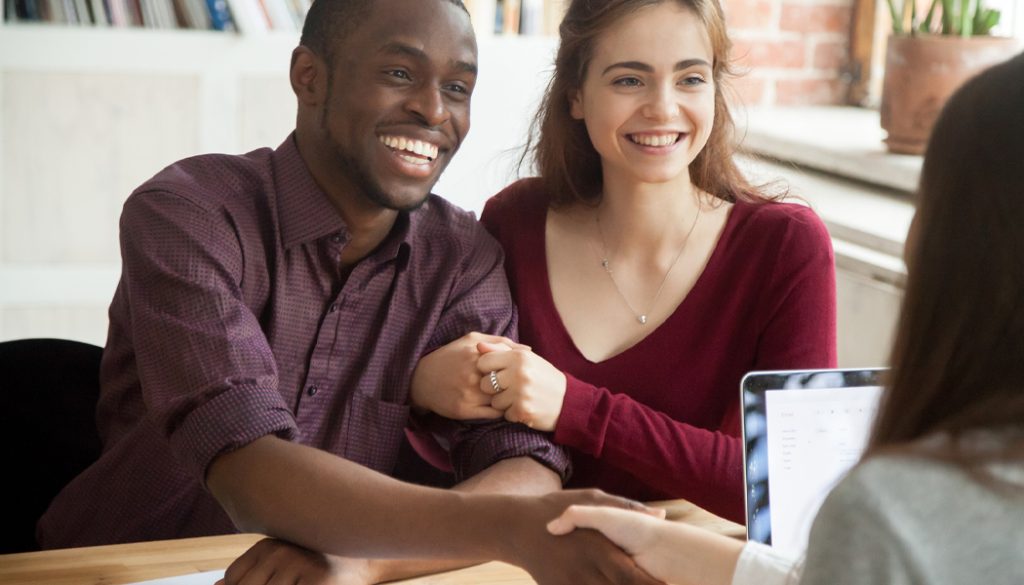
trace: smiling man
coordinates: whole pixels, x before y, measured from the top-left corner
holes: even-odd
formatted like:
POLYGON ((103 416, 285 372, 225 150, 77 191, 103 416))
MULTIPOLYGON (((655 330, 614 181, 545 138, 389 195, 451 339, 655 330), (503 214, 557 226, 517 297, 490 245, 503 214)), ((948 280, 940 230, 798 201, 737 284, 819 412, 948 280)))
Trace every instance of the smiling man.
MULTIPOLYGON (((570 501, 602 499, 603 495, 555 493, 543 499, 513 496, 557 491, 569 461, 544 435, 506 422, 445 426, 459 487, 446 492, 391 480, 409 416, 408 393, 418 359, 471 331, 514 337, 516 321, 497 245, 469 214, 429 193, 469 130, 470 97, 476 80, 476 43, 465 8, 456 0, 317 0, 309 12, 300 45, 293 53, 289 77, 298 102, 297 128, 276 150, 260 149, 241 156, 203 155, 176 162, 139 187, 126 201, 121 220, 122 276, 110 309, 110 327, 103 359, 97 420, 104 445, 103 456, 60 493, 38 525, 39 543, 50 548, 228 533, 240 528, 283 538, 314 550, 354 556, 502 559, 525 566, 543 582, 646 580, 616 548, 592 534, 573 541, 548 537, 542 525, 570 501)), ((410 572, 410 566, 381 564, 366 580, 382 579, 410 572)))

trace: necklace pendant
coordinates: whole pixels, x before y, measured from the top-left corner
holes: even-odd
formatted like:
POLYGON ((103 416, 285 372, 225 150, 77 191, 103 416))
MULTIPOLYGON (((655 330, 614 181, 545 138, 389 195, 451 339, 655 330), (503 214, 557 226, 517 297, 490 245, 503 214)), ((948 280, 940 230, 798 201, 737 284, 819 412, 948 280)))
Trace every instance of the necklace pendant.
POLYGON ((636 318, 641 325, 645 325, 647 321, 647 316, 645 315, 640 315, 636 318))
POLYGON ((607 272, 609 269, 609 261, 606 259, 602 259, 601 261, 601 265, 607 272))

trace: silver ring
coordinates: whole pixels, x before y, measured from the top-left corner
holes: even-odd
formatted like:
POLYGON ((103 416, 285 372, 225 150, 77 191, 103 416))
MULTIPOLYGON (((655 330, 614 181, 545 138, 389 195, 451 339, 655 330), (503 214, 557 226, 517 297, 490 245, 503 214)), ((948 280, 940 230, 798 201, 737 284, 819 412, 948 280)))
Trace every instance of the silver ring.
POLYGON ((499 393, 503 390, 498 382, 497 375, 496 371, 492 370, 489 375, 491 386, 495 394, 499 393))

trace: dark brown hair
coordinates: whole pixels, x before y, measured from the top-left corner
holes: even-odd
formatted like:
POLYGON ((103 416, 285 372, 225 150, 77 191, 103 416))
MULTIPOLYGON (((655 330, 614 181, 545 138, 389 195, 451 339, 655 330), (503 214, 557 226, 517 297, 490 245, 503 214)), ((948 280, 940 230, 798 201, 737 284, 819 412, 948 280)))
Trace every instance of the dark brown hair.
POLYGON ((620 20, 642 8, 673 1, 694 13, 703 24, 710 38, 714 60, 712 74, 715 90, 715 120, 707 143, 690 166, 691 181, 699 188, 725 201, 763 201, 769 199, 756 191, 746 180, 733 161, 735 126, 725 98, 725 80, 732 75, 729 58, 731 46, 718 0, 572 0, 559 29, 560 43, 555 61, 555 68, 536 117, 524 159, 532 153, 538 171, 554 206, 562 206, 581 201, 593 203, 599 201, 602 185, 602 169, 600 157, 590 141, 583 121, 573 119, 570 112, 569 95, 581 87, 598 38, 620 20))
MULTIPOLYGON (((1024 54, 977 75, 951 98, 936 123, 925 156, 918 193, 918 210, 907 243, 908 282, 891 358, 892 367, 868 449, 869 454, 940 432, 955 439, 970 430, 1006 427, 1024 430, 1024 54)), ((964 463, 984 463, 954 448, 943 455, 964 463)), ((1024 457, 1019 443, 1009 445, 995 457, 1024 457)))

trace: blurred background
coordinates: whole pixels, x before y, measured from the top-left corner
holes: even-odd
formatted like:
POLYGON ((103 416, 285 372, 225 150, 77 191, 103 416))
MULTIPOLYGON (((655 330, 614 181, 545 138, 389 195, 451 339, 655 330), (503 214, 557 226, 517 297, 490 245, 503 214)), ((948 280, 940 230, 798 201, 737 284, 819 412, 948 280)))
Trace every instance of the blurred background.
MULTIPOLYGON (((295 106, 286 73, 308 0, 6 0, 0 32, 0 340, 28 337, 62 337, 104 345, 107 326, 106 310, 119 276, 118 219, 122 202, 134 187, 176 159, 207 152, 239 153, 281 143, 294 126, 295 106)), ((902 292, 902 240, 912 212, 908 197, 915 185, 921 157, 886 153, 877 110, 892 14, 885 0, 722 0, 735 47, 733 58, 742 74, 731 93, 744 150, 743 166, 758 181, 780 180, 821 214, 833 235, 839 271, 841 365, 883 365, 902 292)), ((467 0, 480 44, 480 78, 473 102, 471 133, 435 191, 465 208, 479 212, 485 200, 516 177, 516 167, 536 103, 547 82, 563 0, 467 0)), ((1024 37, 1024 8, 1019 0, 985 0, 1002 13, 995 34, 1024 37)))

